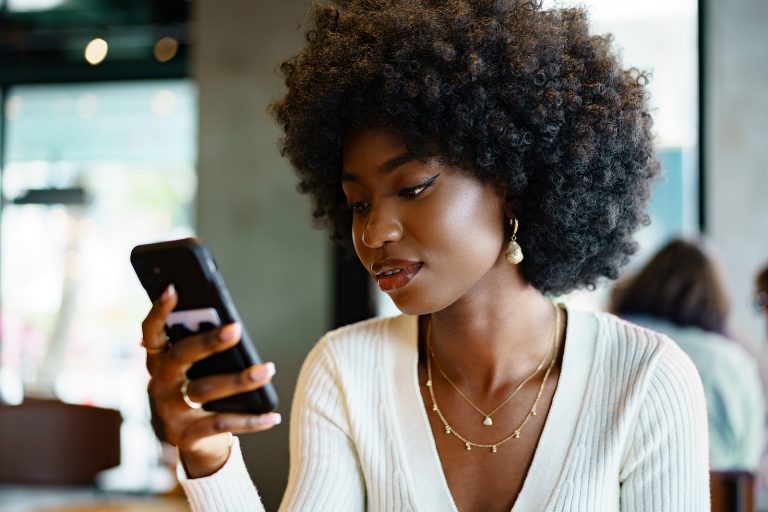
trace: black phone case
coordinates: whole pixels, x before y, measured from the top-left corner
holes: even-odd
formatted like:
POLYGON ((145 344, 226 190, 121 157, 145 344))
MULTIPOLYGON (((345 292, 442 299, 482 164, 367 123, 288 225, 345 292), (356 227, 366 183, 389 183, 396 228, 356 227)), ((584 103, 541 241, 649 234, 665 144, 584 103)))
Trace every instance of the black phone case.
MULTIPOLYGON (((210 252, 197 237, 178 240, 140 245, 132 250, 130 259, 139 280, 153 302, 157 300, 169 284, 174 284, 178 295, 178 303, 174 311, 183 311, 207 308, 215 308, 222 325, 234 322, 242 323, 222 277, 210 252)), ((187 372, 189 380, 204 376, 242 371, 248 367, 261 362, 249 335, 243 325, 241 342, 227 350, 216 354, 194 364, 187 372)), ((262 388, 204 404, 204 409, 209 411, 260 414, 273 411, 277 408, 278 401, 276 392, 270 383, 262 388)), ((214 324, 201 324, 196 332, 192 332, 182 327, 170 329, 166 326, 166 332, 172 344, 195 333, 202 332, 215 328, 214 324)))

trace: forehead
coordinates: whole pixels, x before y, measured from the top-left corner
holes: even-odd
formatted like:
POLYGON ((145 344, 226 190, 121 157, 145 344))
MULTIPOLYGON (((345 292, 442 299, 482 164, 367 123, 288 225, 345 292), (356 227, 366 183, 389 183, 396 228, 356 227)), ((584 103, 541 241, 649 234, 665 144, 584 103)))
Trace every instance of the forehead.
POLYGON ((347 138, 344 144, 342 165, 345 172, 352 172, 365 170, 369 168, 379 168, 394 157, 408 153, 408 148, 403 138, 394 132, 377 129, 364 129, 356 132, 347 138))

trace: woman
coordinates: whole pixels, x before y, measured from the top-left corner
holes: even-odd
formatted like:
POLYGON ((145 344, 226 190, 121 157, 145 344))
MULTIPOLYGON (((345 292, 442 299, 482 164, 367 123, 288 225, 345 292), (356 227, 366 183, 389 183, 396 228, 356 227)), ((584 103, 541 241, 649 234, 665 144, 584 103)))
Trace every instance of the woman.
MULTIPOLYGON (((645 218, 643 211, 656 170, 643 74, 622 69, 606 38, 588 35, 586 14, 578 9, 542 11, 538 2, 483 0, 361 0, 317 6, 305 49, 282 65, 288 92, 272 109, 285 134, 283 150, 299 173, 300 188, 314 199, 314 216, 331 229, 334 239, 352 244, 362 264, 405 315, 375 319, 328 333, 306 357, 291 411, 291 471, 282 510, 462 511, 605 510, 700 511, 708 508, 706 419, 701 384, 689 359, 667 339, 607 316, 556 308, 547 297, 614 277, 636 248, 631 235, 645 218)), ((254 376, 223 376, 185 383, 184 371, 193 362, 237 342, 237 327, 226 327, 220 336, 198 336, 168 348, 162 335, 163 319, 176 303, 171 291, 153 307, 144 324, 144 344, 149 347, 150 393, 168 438, 178 447, 183 465, 179 476, 195 510, 261 510, 258 496, 244 469, 237 440, 230 444, 226 432, 255 432, 275 425, 275 416, 210 415, 189 409, 184 401, 204 402, 262 385, 272 370, 254 367, 254 376)))
POLYGON ((726 326, 729 304, 720 273, 701 242, 678 240, 667 243, 635 276, 615 291, 613 311, 628 320, 667 335, 674 339, 693 361, 702 379, 707 403, 709 427, 710 468, 717 471, 740 470, 754 472, 758 469, 764 442, 765 401, 757 363, 751 355, 734 341, 726 337, 726 326))
POLYGON ((755 309, 765 317, 766 334, 768 335, 768 265, 765 265, 758 273, 755 278, 755 294, 754 303, 755 309))

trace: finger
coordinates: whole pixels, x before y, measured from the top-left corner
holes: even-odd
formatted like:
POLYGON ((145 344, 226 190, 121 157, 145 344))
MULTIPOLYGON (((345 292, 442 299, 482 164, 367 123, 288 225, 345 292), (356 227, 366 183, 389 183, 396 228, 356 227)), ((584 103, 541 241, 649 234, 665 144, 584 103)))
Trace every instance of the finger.
POLYGON ((142 345, 147 349, 146 366, 150 375, 155 375, 158 365, 158 357, 167 346, 168 340, 165 334, 164 327, 166 317, 176 306, 178 302, 178 297, 174 285, 170 284, 161 295, 159 299, 154 302, 150 311, 142 324, 142 345))
POLYGON ((251 415, 232 413, 220 413, 204 417, 196 421, 189 426, 182 435, 178 447, 190 446, 197 440, 204 437, 227 432, 238 433, 246 433, 257 432, 267 430, 281 423, 281 415, 277 413, 269 413, 261 415, 251 415))
POLYGON ((166 317, 176 307, 178 300, 177 294, 174 285, 170 284, 163 292, 159 298, 154 303, 147 316, 142 323, 142 327, 143 345, 149 348, 161 348, 166 344, 164 326, 166 317))
POLYGON ((270 382, 275 372, 275 365, 270 362, 264 364, 254 365, 239 373, 216 375, 192 380, 187 387, 187 395, 193 402, 204 403, 260 388, 270 382))
POLYGON ((214 354, 227 349, 239 343, 241 335, 241 327, 239 323, 231 323, 217 329, 213 329, 203 333, 191 336, 178 343, 174 343, 168 351, 163 355, 167 362, 164 366, 168 371, 183 377, 186 372, 193 364, 214 354))

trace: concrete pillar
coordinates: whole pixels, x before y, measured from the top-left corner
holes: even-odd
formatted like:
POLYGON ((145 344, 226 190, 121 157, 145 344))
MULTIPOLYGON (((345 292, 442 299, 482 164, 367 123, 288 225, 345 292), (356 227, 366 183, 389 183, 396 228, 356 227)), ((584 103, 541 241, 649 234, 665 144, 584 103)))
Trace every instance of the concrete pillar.
POLYGON ((296 26, 306 8, 306 2, 297 0, 265 3, 246 0, 232 0, 224 2, 194 2, 195 22, 193 73, 200 95, 197 225, 198 234, 211 245, 243 319, 263 358, 277 363, 275 382, 280 398, 284 423, 272 431, 242 437, 246 462, 268 510, 276 510, 286 482, 288 467, 288 414, 298 370, 308 350, 330 325, 330 245, 324 232, 312 229, 309 201, 295 191, 296 178, 287 161, 278 154, 279 129, 265 111, 270 100, 284 91, 277 69, 278 62, 297 51, 303 39, 296 26))
POLYGON ((768 134, 768 31, 768 2, 761 0, 705 0, 707 20, 706 40, 707 52, 705 85, 707 97, 706 112, 707 120, 706 147, 707 215, 709 232, 722 258, 728 290, 733 301, 732 325, 737 335, 761 351, 759 342, 764 340, 765 329, 759 316, 749 308, 755 273, 760 264, 768 262, 768 134))

